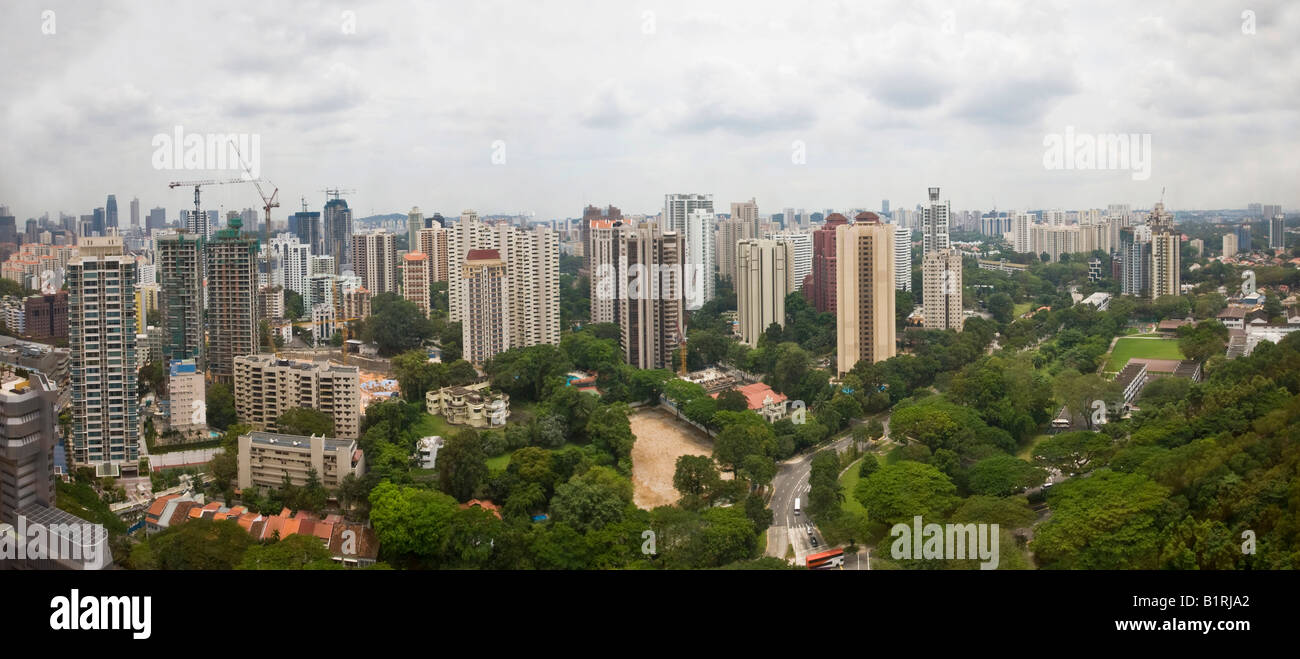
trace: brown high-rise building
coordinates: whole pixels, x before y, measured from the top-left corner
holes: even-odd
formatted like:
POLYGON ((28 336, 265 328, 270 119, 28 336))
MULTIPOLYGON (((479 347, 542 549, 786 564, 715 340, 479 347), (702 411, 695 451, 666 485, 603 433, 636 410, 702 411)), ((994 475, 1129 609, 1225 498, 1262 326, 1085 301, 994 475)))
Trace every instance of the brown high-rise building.
POLYGON ((812 268, 810 286, 805 286, 804 291, 805 298, 820 312, 836 313, 836 231, 839 226, 847 224, 849 219, 839 213, 833 213, 826 218, 822 227, 813 232, 813 247, 812 268))
POLYGON ((26 332, 29 337, 37 339, 68 338, 68 295, 66 290, 61 290, 56 293, 30 296, 25 299, 24 308, 26 332))
POLYGON ((681 344, 686 332, 682 273, 685 250, 682 236, 674 231, 665 231, 659 223, 653 223, 625 230, 619 242, 618 284, 624 289, 617 293, 617 320, 622 330, 621 342, 627 363, 642 369, 674 368, 674 352, 681 344))
POLYGON ((863 213, 853 224, 842 224, 836 228, 837 308, 837 372, 842 375, 852 370, 859 361, 879 362, 896 355, 894 263, 894 227, 880 222, 875 213, 863 213))

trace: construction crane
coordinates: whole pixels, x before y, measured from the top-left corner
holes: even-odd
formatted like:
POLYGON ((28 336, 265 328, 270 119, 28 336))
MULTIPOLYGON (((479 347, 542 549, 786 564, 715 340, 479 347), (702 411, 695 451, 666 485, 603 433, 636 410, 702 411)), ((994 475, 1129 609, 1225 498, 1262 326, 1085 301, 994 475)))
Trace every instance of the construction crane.
POLYGON ((222 180, 212 179, 192 181, 175 181, 168 184, 169 189, 184 186, 194 186, 194 196, 195 212, 196 216, 201 216, 202 212, 200 198, 200 187, 207 185, 218 185, 248 182, 248 179, 242 178, 226 179, 222 180))
MULTIPOLYGON (((263 202, 264 214, 264 222, 262 232, 262 246, 269 245, 269 229, 271 222, 271 209, 281 206, 278 200, 278 187, 275 187, 270 196, 266 194, 260 184, 262 180, 253 177, 252 173, 243 160, 233 139, 231 143, 235 154, 249 179, 255 186, 263 202)), ((270 185, 270 181, 265 181, 270 185)))

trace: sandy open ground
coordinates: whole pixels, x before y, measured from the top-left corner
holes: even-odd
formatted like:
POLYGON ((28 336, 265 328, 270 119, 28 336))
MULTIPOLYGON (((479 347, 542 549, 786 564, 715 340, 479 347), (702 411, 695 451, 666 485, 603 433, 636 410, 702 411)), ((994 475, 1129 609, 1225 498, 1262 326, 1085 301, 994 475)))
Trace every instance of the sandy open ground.
POLYGON ((670 413, 659 408, 639 410, 630 416, 631 429, 636 438, 631 454, 635 504, 643 510, 675 503, 681 495, 672 485, 677 458, 684 455, 697 455, 708 456, 712 454, 712 446, 703 433, 686 423, 678 420, 670 413))

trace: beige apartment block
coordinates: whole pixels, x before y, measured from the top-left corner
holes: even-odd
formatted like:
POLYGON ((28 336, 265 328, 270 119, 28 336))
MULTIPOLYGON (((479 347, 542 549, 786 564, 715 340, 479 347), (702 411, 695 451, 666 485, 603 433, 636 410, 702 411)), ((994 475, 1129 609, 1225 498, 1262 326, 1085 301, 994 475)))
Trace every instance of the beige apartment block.
POLYGON ((276 420, 282 413, 295 408, 315 409, 331 416, 335 425, 334 436, 341 438, 355 438, 359 436, 360 415, 359 374, 357 367, 323 363, 289 361, 267 354, 240 356, 235 362, 234 394, 237 417, 240 422, 252 425, 255 429, 273 432, 277 431, 276 420))
POLYGON ((308 482, 310 472, 314 470, 323 486, 332 489, 340 487, 349 473, 359 478, 365 474, 365 456, 355 440, 330 438, 315 436, 310 437, 255 431, 239 437, 238 480, 240 489, 255 487, 280 488, 287 474, 292 485, 303 486, 308 482))
POLYGON ((880 223, 879 219, 868 218, 839 226, 836 231, 837 303, 837 372, 842 375, 850 371, 861 359, 874 363, 896 355, 894 245, 894 226, 880 223))

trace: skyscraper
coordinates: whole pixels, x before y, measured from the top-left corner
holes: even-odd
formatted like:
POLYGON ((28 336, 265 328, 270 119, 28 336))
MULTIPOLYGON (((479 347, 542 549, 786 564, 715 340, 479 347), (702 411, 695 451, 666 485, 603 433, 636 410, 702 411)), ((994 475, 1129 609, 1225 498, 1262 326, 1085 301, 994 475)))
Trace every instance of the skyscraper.
POLYGON ((412 252, 416 251, 420 251, 418 234, 420 230, 424 228, 424 217, 417 206, 412 208, 408 215, 407 235, 408 239, 407 246, 407 250, 412 252))
POLYGON ((848 223, 848 219, 840 213, 832 213, 826 219, 822 227, 813 232, 812 278, 809 285, 804 288, 804 295, 819 312, 836 313, 836 234, 838 227, 848 223))
POLYGON ((895 289, 909 292, 913 290, 912 273, 912 230, 894 223, 894 253, 895 289))
POLYGON ((959 251, 949 248, 925 254, 922 259, 924 328, 943 330, 950 329, 961 330, 963 325, 962 302, 962 258, 959 251))
POLYGON ((618 299, 619 253, 625 222, 614 220, 594 220, 587 228, 590 234, 587 253, 590 270, 590 318, 593 323, 617 323, 619 304, 618 299))
POLYGON ((922 220, 923 226, 923 255, 949 247, 950 202, 946 201, 940 202, 940 188, 933 187, 928 189, 929 206, 924 208, 922 220))
POLYGON ((427 263, 429 272, 428 279, 430 285, 436 282, 448 282, 448 231, 439 224, 433 227, 420 229, 417 233, 418 250, 428 255, 427 263))
POLYGON ((233 377, 233 362, 236 357, 257 352, 258 330, 257 302, 258 278, 257 239, 241 236, 242 220, 235 218, 230 221, 229 227, 218 232, 205 248, 208 285, 208 308, 207 319, 209 342, 207 369, 212 380, 230 385, 233 377))
POLYGON ((1014 215, 1012 223, 1013 242, 1012 249, 1016 252, 1023 253, 1027 253, 1032 251, 1030 230, 1033 223, 1032 216, 1024 212, 1019 212, 1014 215))
POLYGON ((1276 250, 1280 250, 1285 248, 1285 216, 1279 212, 1270 216, 1269 223, 1269 247, 1276 250))
POLYGON ((336 190, 330 192, 324 208, 322 237, 324 250, 321 254, 332 256, 335 260, 336 274, 340 274, 349 268, 351 239, 353 234, 353 215, 345 200, 339 197, 340 192, 336 190))
POLYGON ((1239 251, 1244 252, 1249 252, 1253 250, 1251 227, 1249 223, 1244 221, 1236 227, 1237 246, 1239 251))
POLYGON ((686 264, 683 273, 683 281, 687 298, 685 307, 689 310, 697 310, 715 297, 716 257, 716 236, 715 215, 710 211, 695 209, 688 214, 686 222, 685 241, 687 255, 686 264))
POLYGON ((879 362, 895 355, 895 317, 894 226, 881 224, 875 213, 838 227, 836 237, 837 293, 837 371, 841 376, 852 370, 859 361, 879 362))
POLYGON ((404 254, 403 274, 403 297, 407 300, 413 302, 422 312, 427 317, 430 311, 430 296, 428 255, 418 251, 404 254))
POLYGON ((511 303, 508 332, 509 347, 523 347, 542 343, 559 344, 559 253, 558 234, 552 229, 540 226, 527 230, 505 224, 490 226, 481 223, 473 211, 464 211, 461 219, 448 233, 449 316, 450 322, 461 322, 465 317, 467 305, 462 266, 469 251, 495 249, 509 271, 506 284, 509 288, 507 298, 511 303))
POLYGON ((325 243, 320 212, 311 212, 306 210, 304 204, 304 209, 295 213, 288 218, 288 231, 297 237, 298 242, 308 247, 312 254, 323 255, 328 251, 325 243))
POLYGON ((20 512, 40 507, 53 508, 55 504, 54 448, 57 440, 55 404, 58 398, 58 388, 39 373, 32 373, 25 379, 17 379, 0 384, 0 416, 7 421, 0 425, 0 523, 16 524, 20 512))
POLYGON ((1121 290, 1124 295, 1145 296, 1151 292, 1152 236, 1151 227, 1143 225, 1120 229, 1120 254, 1122 278, 1121 283, 1121 290))
POLYGON ((619 286, 617 320, 621 328, 621 343, 627 363, 641 369, 674 368, 674 354, 685 339, 686 330, 681 275, 685 249, 680 235, 657 224, 641 224, 624 231, 619 242, 618 271, 619 286))
MULTIPOLYGON (((736 247, 739 241, 756 238, 757 234, 753 233, 755 223, 733 217, 729 219, 717 222, 715 249, 717 255, 718 271, 719 277, 727 280, 734 281, 736 274, 736 247)), ((733 212, 737 205, 733 203, 733 212)))
POLYGON ((277 235, 271 239, 267 247, 275 256, 274 260, 278 268, 271 273, 269 284, 275 286, 281 286, 286 290, 305 295, 308 289, 308 281, 311 274, 310 270, 311 254, 309 245, 302 242, 297 235, 292 233, 277 235))
POLYGON ((163 229, 166 225, 165 209, 161 207, 156 207, 151 209, 147 219, 146 227, 147 233, 152 234, 156 231, 163 229))
POLYGON ((731 202, 731 219, 745 223, 749 227, 748 232, 741 239, 756 238, 762 233, 758 211, 758 207, 755 198, 751 198, 748 202, 731 202))
POLYGON ((1167 295, 1177 295, 1181 293, 1180 280, 1181 258, 1181 235, 1174 229, 1174 217, 1172 213, 1165 210, 1163 202, 1157 202, 1150 215, 1146 225, 1152 230, 1151 245, 1151 294, 1152 300, 1167 295))
POLYGON ((164 336, 162 354, 155 359, 169 364, 173 360, 195 360, 198 370, 203 371, 205 361, 202 352, 204 341, 203 313, 204 309, 203 280, 204 273, 203 266, 204 240, 201 236, 185 232, 161 234, 155 238, 159 295, 158 304, 164 336))
POLYGON ((118 229, 119 223, 118 207, 115 195, 109 194, 107 198, 105 210, 105 227, 108 229, 118 229))
POLYGON ((813 237, 811 233, 797 230, 785 230, 778 232, 765 234, 764 239, 776 240, 789 243, 791 247, 791 274, 792 280, 791 291, 801 290, 812 271, 813 253, 813 237))
POLYGON ((143 228, 140 222, 140 205, 138 197, 134 197, 130 203, 130 222, 129 229, 143 228))
POLYGON ((396 236, 384 228, 368 233, 356 234, 351 237, 351 262, 354 270, 361 279, 362 285, 375 295, 388 292, 397 293, 399 286, 399 277, 396 244, 396 236))
POLYGON ((737 316, 743 342, 752 347, 757 347, 759 338, 772 323, 785 326, 785 298, 790 291, 791 278, 790 269, 792 246, 788 243, 771 240, 743 240, 737 246, 737 276, 735 282, 737 301, 737 316))
POLYGON ((472 249, 467 252, 461 267, 461 275, 466 305, 466 314, 462 326, 462 342, 464 358, 474 364, 482 364, 496 355, 510 348, 509 335, 509 322, 510 304, 507 269, 498 249, 472 249))
POLYGON ((121 236, 82 239, 77 254, 68 264, 70 372, 73 426, 71 446, 72 461, 75 465, 94 467, 98 476, 134 475, 138 470, 138 438, 139 426, 136 383, 138 372, 135 349, 136 309, 131 293, 136 283, 137 264, 135 258, 124 255, 121 236))
POLYGON ((665 195, 665 203, 662 221, 665 231, 675 231, 680 237, 685 235, 687 219, 692 211, 701 210, 710 213, 714 213, 713 198, 711 194, 677 193, 665 195))

